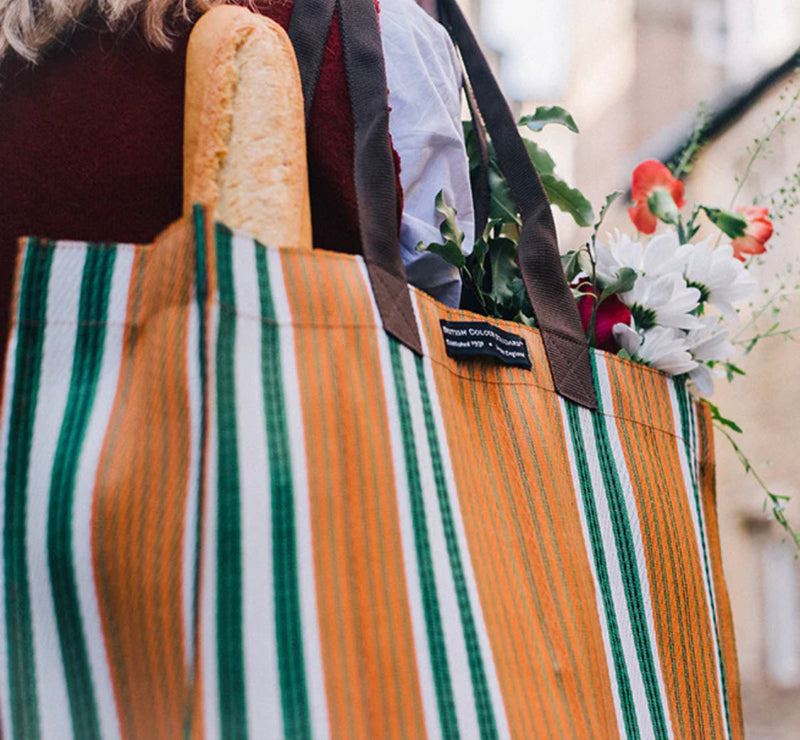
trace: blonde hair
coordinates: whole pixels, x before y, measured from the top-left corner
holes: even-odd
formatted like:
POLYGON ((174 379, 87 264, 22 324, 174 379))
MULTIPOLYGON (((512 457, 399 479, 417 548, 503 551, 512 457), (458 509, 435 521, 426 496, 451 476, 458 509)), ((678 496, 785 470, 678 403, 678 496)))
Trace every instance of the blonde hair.
POLYGON ((12 51, 33 62, 37 61, 42 50, 53 41, 74 29, 89 10, 95 10, 111 29, 122 29, 135 23, 139 24, 147 40, 156 47, 169 48, 171 44, 171 29, 182 19, 189 20, 215 5, 221 4, 227 0, 0 0, 0 61, 12 51))

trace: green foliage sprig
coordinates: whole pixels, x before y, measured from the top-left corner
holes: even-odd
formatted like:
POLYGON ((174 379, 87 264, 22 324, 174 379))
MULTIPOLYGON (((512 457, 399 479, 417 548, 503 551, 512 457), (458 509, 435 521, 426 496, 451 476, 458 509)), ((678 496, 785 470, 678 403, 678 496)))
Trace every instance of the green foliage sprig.
MULTIPOLYGON (((461 270, 466 293, 472 296, 479 309, 486 314, 535 327, 534 314, 523 282, 517 258, 521 223, 510 187, 500 168, 494 145, 489 141, 488 181, 489 191, 488 221, 483 233, 478 236, 471 254, 465 258, 461 255, 460 241, 454 237, 455 212, 445 203, 441 193, 437 196, 436 209, 442 216, 442 244, 419 245, 417 249, 433 251, 461 270)), ((523 137, 527 153, 540 178, 551 203, 572 217, 578 226, 591 226, 595 220, 591 202, 577 189, 571 186, 556 173, 556 164, 548 152, 533 140, 523 137)), ((572 116, 563 108, 556 106, 544 106, 519 120, 519 125, 537 133, 549 125, 561 125, 576 134, 578 128, 572 116)), ((481 161, 478 140, 471 122, 465 122, 465 140, 470 163, 470 175, 474 179, 481 176, 481 161)))

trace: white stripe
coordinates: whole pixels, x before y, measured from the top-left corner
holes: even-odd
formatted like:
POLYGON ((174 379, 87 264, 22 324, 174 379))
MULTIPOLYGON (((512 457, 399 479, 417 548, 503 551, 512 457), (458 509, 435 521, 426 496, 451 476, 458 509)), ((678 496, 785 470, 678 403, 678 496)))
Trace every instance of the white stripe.
MULTIPOLYGON (((13 390, 18 334, 18 326, 15 322, 10 332, 5 363, 5 374, 4 378, 2 418, 0 425, 0 523, 5 522, 5 499, 7 460, 10 431, 11 403, 11 395, 13 390)), ((6 600, 5 567, 0 567, 0 648, 0 709, 2 713, 0 717, 0 727, 6 728, 6 734, 10 735, 12 726, 11 718, 8 654, 8 627, 6 621, 6 600)))
MULTIPOLYGON (((262 323, 256 316, 237 316, 234 353, 235 391, 239 481, 242 566, 242 606, 245 684, 248 732, 251 737, 285 735, 283 728, 276 634, 272 547, 273 542, 269 459, 261 365, 262 323)), ((233 278, 236 306, 255 307, 260 303, 254 239, 235 233, 232 244, 233 278)))
POLYGON ((510 730, 497 672, 480 600, 461 513, 442 409, 438 395, 426 337, 422 325, 416 292, 411 290, 412 302, 420 331, 423 353, 423 364, 441 455, 450 506, 472 614, 474 621, 493 710, 499 737, 504 738, 510 737, 510 730))
POLYGON ((219 326, 219 306, 212 301, 207 328, 207 335, 210 339, 207 350, 207 412, 206 425, 207 433, 204 477, 205 483, 201 551, 202 581, 200 599, 201 621, 200 634, 202 663, 203 714, 205 736, 211 740, 221 737, 221 723, 218 686, 217 635, 217 573, 216 552, 218 517, 217 462, 216 456, 218 450, 217 427, 216 370, 214 348, 217 342, 219 326))
POLYGON ((197 560, 199 505, 200 463, 202 459, 201 440, 201 420, 202 386, 198 356, 200 338, 199 311, 194 291, 188 313, 186 351, 187 385, 189 420, 189 453, 182 550, 182 593, 183 625, 186 648, 185 665, 190 676, 194 677, 196 668, 195 637, 195 593, 197 586, 196 578, 199 565, 197 560))
MULTIPOLYGON (((644 549, 637 502, 634 492, 616 422, 613 416, 614 406, 607 365, 608 360, 603 353, 595 353, 599 389, 606 418, 605 424, 626 507, 626 512, 633 543, 644 611, 651 656, 658 683, 659 692, 668 735, 672 738, 673 732, 669 706, 660 662, 659 647, 655 629, 649 577, 644 549)), ((609 551, 604 542, 607 558, 609 551)), ((626 652, 626 661, 631 665, 626 652)), ((597 449, 594 445, 587 449, 597 449)), ((617 608, 617 613, 621 616, 621 611, 617 608)), ((604 506, 608 503, 603 499, 604 506)))
POLYGON ((76 475, 73 517, 73 557, 82 624, 102 737, 115 738, 121 734, 96 591, 92 547, 92 531, 93 497, 98 466, 115 397, 119 378, 130 280, 134 254, 130 248, 119 248, 116 255, 109 295, 109 302, 106 317, 106 330, 101 367, 92 408, 88 421, 76 475))
MULTIPOLYGON (((591 453, 599 448, 595 437, 591 412, 582 408, 579 411, 582 435, 585 448, 588 452, 587 457, 592 486, 613 602, 613 609, 616 616, 625 665, 627 666, 637 723, 643 738, 654 738, 655 734, 635 644, 622 575, 622 570, 618 555, 611 514, 598 455, 591 453)), ((614 417, 607 417, 606 427, 614 425, 614 417)), ((604 408, 608 408, 606 399, 603 398, 604 408)))
POLYGON ((458 601, 456 587, 447 546, 443 519, 438 497, 420 387, 413 354, 403 347, 401 353, 412 420, 430 546, 445 642, 459 727, 464 731, 479 727, 479 723, 472 684, 468 653, 458 601))
MULTIPOLYGON (((377 329, 376 334, 378 343, 382 384, 386 394, 387 415, 397 500, 404 569, 408 594, 408 602, 415 648, 415 654, 427 735, 432 740, 438 740, 442 736, 435 685, 431 660, 431 654, 423 606, 423 598, 417 561, 415 539, 404 447, 399 416, 395 411, 398 407, 394 377, 387 336, 380 328, 381 322, 372 291, 368 292, 377 329)), ((369 286, 369 279, 363 260, 358 261, 365 284, 369 286)))
POLYGON ((280 250, 267 249, 271 291, 277 319, 280 325, 280 348, 284 398, 291 451, 298 578, 300 597, 303 647, 312 736, 320 740, 330 738, 330 729, 320 633, 314 566, 314 549, 307 464, 307 455, 302 403, 295 349, 295 340, 289 299, 286 290, 280 250))
POLYGON ((707 580, 710 575, 707 549, 703 545, 703 538, 707 546, 708 540, 704 516, 700 507, 699 472, 696 467, 699 456, 695 431, 695 410, 693 401, 687 398, 690 429, 690 438, 685 440, 681 423, 681 414, 675 382, 670 379, 667 383, 672 411, 676 441, 684 483, 692 518, 708 616, 708 624, 712 637, 714 665, 720 700, 720 705, 725 737, 730 735, 725 709, 725 693, 723 687, 722 673, 719 661, 720 649, 713 610, 714 598, 713 585, 707 580), (684 440, 690 444, 691 459, 687 458, 684 440), (697 496, 695 496, 695 486, 697 486, 697 496))
MULTIPOLYGON (((605 607, 600 587, 594 555, 591 542, 579 473, 576 466, 576 451, 573 443, 570 424, 564 399, 559 396, 558 398, 573 483, 573 492, 579 515, 587 557, 592 573, 595 593, 596 611, 599 621, 604 644, 608 671, 616 717, 619 736, 623 737, 626 732, 622 710, 617 679, 607 621, 605 607)), ((581 408, 579 414, 590 414, 588 410, 581 408)))
POLYGON ((52 469, 71 383, 81 288, 81 280, 87 249, 75 246, 54 251, 47 296, 47 326, 44 336, 39 391, 30 454, 30 467, 28 472, 26 540, 36 674, 39 718, 42 737, 62 737, 71 733, 71 715, 52 594, 48 561, 47 528, 52 469))

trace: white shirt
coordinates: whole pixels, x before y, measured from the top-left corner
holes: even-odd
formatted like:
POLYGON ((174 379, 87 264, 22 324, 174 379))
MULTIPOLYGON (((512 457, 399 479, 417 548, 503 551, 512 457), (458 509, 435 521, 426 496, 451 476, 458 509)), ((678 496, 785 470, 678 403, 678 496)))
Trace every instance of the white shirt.
POLYGON ((474 240, 474 217, 468 165, 461 119, 461 68, 454 46, 445 29, 412 0, 380 0, 380 21, 389 93, 391 137, 402 162, 400 176, 404 198, 400 236, 401 252, 410 283, 449 305, 458 307, 461 290, 459 271, 434 254, 416 252, 417 243, 442 242, 438 226, 443 218, 435 210, 435 196, 443 190, 446 203, 457 210, 456 222, 465 236, 463 247, 466 254, 471 251, 474 240))

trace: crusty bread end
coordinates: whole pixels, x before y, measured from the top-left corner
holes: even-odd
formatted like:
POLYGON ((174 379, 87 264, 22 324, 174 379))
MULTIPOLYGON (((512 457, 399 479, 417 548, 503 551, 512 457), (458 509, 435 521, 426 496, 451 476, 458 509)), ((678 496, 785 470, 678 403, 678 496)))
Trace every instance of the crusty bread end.
POLYGON ((267 245, 312 248, 302 87, 292 45, 283 29, 273 21, 241 7, 223 5, 208 11, 197 23, 191 34, 187 54, 184 149, 184 214, 197 202, 212 208, 218 220, 249 233, 267 245))

